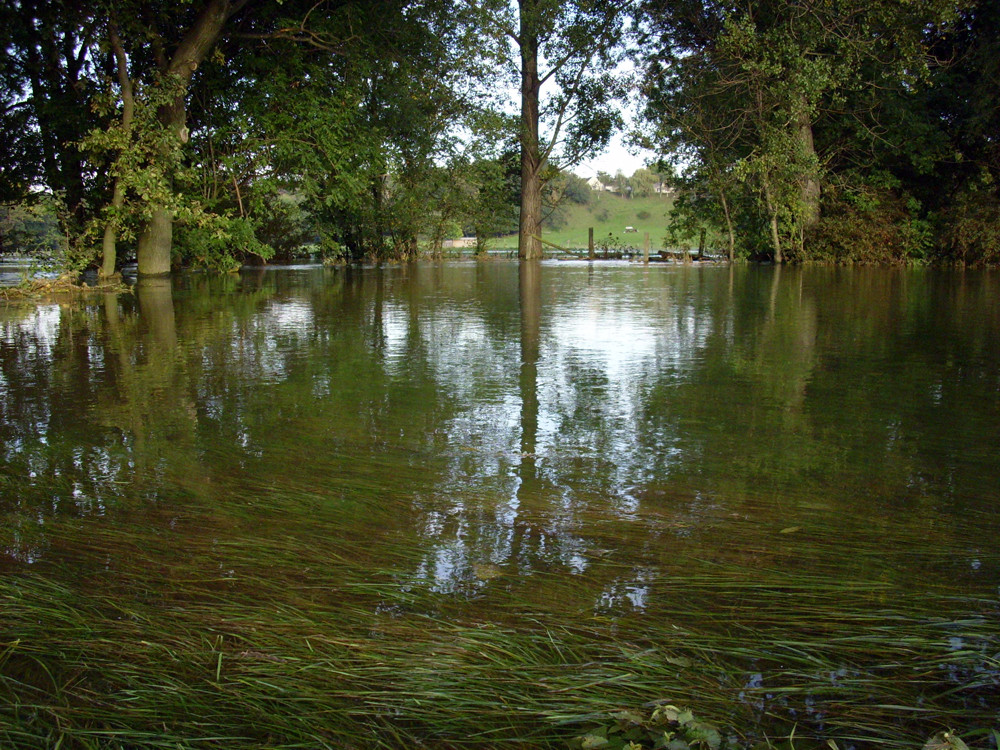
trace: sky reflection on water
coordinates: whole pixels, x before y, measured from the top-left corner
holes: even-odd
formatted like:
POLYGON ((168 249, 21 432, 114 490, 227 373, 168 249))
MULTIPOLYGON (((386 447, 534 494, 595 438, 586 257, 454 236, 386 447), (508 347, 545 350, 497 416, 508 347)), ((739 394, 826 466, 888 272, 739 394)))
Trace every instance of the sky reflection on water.
POLYGON ((468 618, 489 622, 526 609, 573 622, 654 620, 721 632, 736 622, 777 639, 790 633, 824 649, 824 638, 783 623, 773 610, 777 601, 791 623, 802 623, 821 605, 864 616, 887 606, 941 595, 955 598, 953 617, 999 610, 1000 462, 1000 282, 995 274, 853 269, 667 268, 487 263, 357 269, 258 270, 223 279, 193 275, 82 303, 0 308, 0 567, 14 571, 48 565, 52 571, 119 570, 124 578, 134 564, 171 570, 199 558, 239 586, 231 543, 260 550, 260 567, 289 591, 363 591, 364 581, 385 581, 399 593, 370 602, 373 614, 406 618, 419 590, 468 618), (100 518, 123 529, 121 548, 94 550, 83 540, 100 518), (163 544, 135 555, 128 533, 153 533, 163 544), (292 570, 278 553, 290 544, 301 563, 292 570))

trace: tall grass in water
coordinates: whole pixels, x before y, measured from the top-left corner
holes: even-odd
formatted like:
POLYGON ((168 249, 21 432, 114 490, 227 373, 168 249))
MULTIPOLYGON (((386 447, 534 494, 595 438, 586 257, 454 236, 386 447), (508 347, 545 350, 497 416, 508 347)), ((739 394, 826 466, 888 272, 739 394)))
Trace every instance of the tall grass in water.
POLYGON ((73 548, 79 557, 71 573, 41 567, 7 573, 0 582, 0 748, 563 747, 568 739, 605 720, 608 712, 664 699, 691 706, 749 745, 798 729, 799 735, 849 746, 913 747, 935 732, 951 728, 984 748, 1000 702, 996 602, 912 601, 878 584, 828 581, 775 572, 752 584, 731 570, 662 581, 662 594, 674 603, 669 616, 561 609, 559 602, 578 602, 581 583, 574 575, 536 573, 526 582, 500 575, 474 594, 492 601, 477 608, 463 596, 440 594, 411 576, 420 550, 402 545, 365 554, 339 540, 246 537, 205 540, 167 566, 158 549, 167 543, 153 525, 124 530, 89 521, 73 548), (719 602, 754 603, 754 622, 741 624, 719 602), (98 564, 102 549, 117 549, 113 572, 98 564), (851 597, 869 604, 844 613, 841 603, 851 597), (553 606, 539 609, 539 590, 553 606))

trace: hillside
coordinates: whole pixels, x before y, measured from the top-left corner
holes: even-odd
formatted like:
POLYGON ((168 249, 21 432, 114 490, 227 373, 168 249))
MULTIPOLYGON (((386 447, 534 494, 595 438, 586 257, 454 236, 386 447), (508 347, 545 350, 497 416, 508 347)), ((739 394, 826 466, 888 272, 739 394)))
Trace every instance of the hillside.
MULTIPOLYGON (((641 247, 644 233, 649 231, 651 244, 654 251, 662 247, 667 221, 666 215, 671 205, 671 198, 660 195, 628 199, 609 193, 592 193, 590 204, 584 205, 569 203, 565 208, 566 225, 557 230, 545 230, 542 238, 564 247, 583 248, 587 247, 588 227, 594 227, 595 244, 600 244, 609 234, 632 246, 641 247), (624 228, 630 225, 636 229, 636 233, 625 233, 624 228)), ((496 239, 491 245, 498 249, 517 246, 517 234, 496 239)))

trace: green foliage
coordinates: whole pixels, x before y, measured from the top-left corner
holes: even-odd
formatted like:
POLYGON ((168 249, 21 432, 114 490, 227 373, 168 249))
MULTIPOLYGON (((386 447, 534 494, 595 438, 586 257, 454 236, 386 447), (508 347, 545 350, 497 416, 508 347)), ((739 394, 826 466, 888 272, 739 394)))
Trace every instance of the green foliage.
POLYGON ((134 243, 143 225, 151 217, 154 206, 164 206, 188 219, 200 214, 202 209, 189 195, 175 189, 175 181, 184 184, 191 181, 193 175, 184 172, 184 154, 181 141, 160 122, 159 112, 184 94, 184 84, 175 76, 164 75, 156 77, 150 85, 137 87, 135 94, 135 113, 132 122, 126 125, 122 119, 116 93, 110 88, 95 98, 92 107, 99 119, 110 124, 90 129, 76 145, 95 170, 105 169, 108 177, 119 180, 125 195, 125 203, 118 210, 107 204, 101 212, 92 216, 82 232, 85 240, 93 244, 109 222, 122 239, 134 243))
POLYGON ((280 191, 275 193, 262 189, 253 191, 251 214, 253 218, 255 236, 259 243, 273 250, 274 256, 289 260, 305 252, 304 248, 316 240, 316 231, 313 227, 312 218, 303 206, 305 196, 280 191))
POLYGON ((943 216, 946 243, 944 257, 968 264, 1000 264, 1000 199, 995 190, 981 189, 970 189, 959 194, 943 216))
POLYGON ((472 186, 473 196, 467 208, 466 219, 467 234, 477 236, 477 251, 484 252, 490 240, 495 237, 516 232, 518 228, 519 174, 518 155, 513 151, 506 151, 495 158, 475 160, 469 167, 469 180, 472 186))
POLYGON ((681 709, 665 702, 654 708, 650 714, 642 714, 632 711, 621 711, 610 714, 610 722, 579 737, 570 743, 570 747, 579 750, 691 750, 698 748, 706 750, 717 750, 737 747, 735 740, 725 738, 715 726, 697 719, 689 709, 681 709))
POLYGON ((586 205, 591 202, 592 192, 590 187, 586 180, 572 173, 565 173, 564 179, 565 181, 562 191, 564 196, 568 200, 581 205, 586 205))
POLYGON ((257 238, 253 223, 245 218, 233 218, 216 214, 203 214, 197 222, 177 224, 176 233, 176 248, 181 257, 194 265, 213 270, 224 271, 236 270, 247 255, 254 255, 267 260, 273 255, 273 249, 260 242, 257 238))
POLYGON ((824 200, 824 211, 815 240, 795 255, 796 259, 869 264, 894 264, 925 261, 930 258, 938 232, 934 222, 926 216, 919 201, 912 197, 900 197, 895 190, 874 186, 846 193, 829 191, 824 200))
MULTIPOLYGON (((752 13, 738 4, 697 2, 674 4, 650 0, 643 5, 660 53, 645 59, 646 140, 681 168, 681 182, 698 197, 678 203, 678 213, 688 213, 691 222, 728 233, 738 252, 755 254, 766 248, 775 257, 853 260, 858 256, 926 260, 942 242, 934 204, 941 200, 922 184, 922 176, 940 169, 950 160, 940 126, 950 120, 931 115, 926 92, 937 74, 926 63, 935 28, 946 34, 959 6, 950 0, 913 4, 851 2, 814 6, 805 14, 779 2, 758 3, 752 13), (851 226, 845 221, 819 221, 821 192, 849 193, 871 189, 874 176, 894 174, 903 185, 880 211, 892 223, 893 243, 876 254, 877 241, 858 251, 856 239, 829 235, 851 226)), ((837 198, 824 198, 823 210, 842 211, 837 198)), ((869 210, 866 220, 881 221, 869 210)))
POLYGON ((59 230, 57 208, 54 201, 44 198, 35 202, 0 205, 0 254, 28 256, 44 263, 55 263, 65 245, 63 237, 59 230))

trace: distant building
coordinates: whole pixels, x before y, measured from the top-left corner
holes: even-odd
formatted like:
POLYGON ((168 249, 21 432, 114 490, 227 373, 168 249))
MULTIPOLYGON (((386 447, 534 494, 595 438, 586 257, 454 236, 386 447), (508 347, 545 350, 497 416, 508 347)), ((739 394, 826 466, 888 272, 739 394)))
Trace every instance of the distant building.
POLYGON ((605 185, 597 176, 593 176, 587 180, 587 182, 591 189, 597 192, 603 192, 612 190, 611 186, 605 185))

